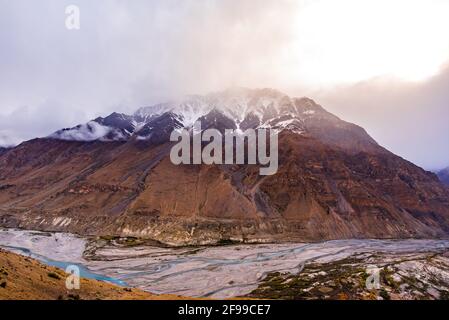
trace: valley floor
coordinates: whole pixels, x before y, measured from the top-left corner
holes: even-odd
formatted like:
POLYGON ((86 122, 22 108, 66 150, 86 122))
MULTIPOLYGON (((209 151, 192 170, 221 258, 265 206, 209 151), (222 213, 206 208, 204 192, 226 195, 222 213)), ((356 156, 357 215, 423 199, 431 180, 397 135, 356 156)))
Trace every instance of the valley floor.
MULTIPOLYGON (((164 295, 168 294, 191 297, 227 298, 238 297, 280 299, 447 299, 449 290, 449 240, 340 240, 315 243, 262 244, 252 245, 230 245, 210 247, 165 247, 133 238, 82 238, 72 234, 39 232, 8 229, 0 230, 0 247, 35 258, 48 265, 61 266, 72 264, 79 266, 86 277, 135 288, 132 292, 140 294, 144 291, 164 295), (373 279, 374 287, 366 287, 367 280, 373 279)), ((47 275, 44 270, 34 281, 39 281, 41 276, 47 281, 47 275)), ((125 297, 113 296, 120 299, 125 297)))
POLYGON ((246 297, 294 300, 310 300, 315 299, 338 300, 409 300, 422 299, 431 300, 436 299, 449 300, 449 250, 439 253, 430 252, 424 253, 411 253, 403 254, 379 253, 355 255, 344 259, 327 263, 314 263, 306 266, 300 274, 282 273, 277 272, 269 274, 262 282, 257 289, 250 293, 246 297))

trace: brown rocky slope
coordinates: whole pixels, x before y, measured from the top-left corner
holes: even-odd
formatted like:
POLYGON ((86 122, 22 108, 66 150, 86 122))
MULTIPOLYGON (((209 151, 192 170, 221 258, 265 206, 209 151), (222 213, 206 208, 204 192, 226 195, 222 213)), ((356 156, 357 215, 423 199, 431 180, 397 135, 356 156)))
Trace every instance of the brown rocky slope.
POLYGON ((447 168, 442 170, 437 173, 437 174, 440 179, 445 185, 449 186, 449 167, 447 168))

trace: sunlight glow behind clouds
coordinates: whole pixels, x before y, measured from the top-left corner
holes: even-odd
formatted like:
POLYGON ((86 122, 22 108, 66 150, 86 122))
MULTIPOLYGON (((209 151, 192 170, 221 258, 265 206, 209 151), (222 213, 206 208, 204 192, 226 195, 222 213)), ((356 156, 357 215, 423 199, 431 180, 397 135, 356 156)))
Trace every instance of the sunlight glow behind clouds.
POLYGON ((183 94, 202 94, 235 86, 276 88, 294 96, 309 95, 338 116, 363 125, 379 142, 415 162, 431 167, 449 164, 449 149, 447 142, 449 127, 445 122, 449 117, 448 103, 449 68, 440 69, 449 60, 449 0, 150 0, 39 0, 0 0, 0 142, 5 139, 20 140, 43 136, 64 127, 70 127, 114 111, 132 113, 139 107, 171 99, 183 94), (81 12, 81 30, 74 32, 67 31, 64 22, 66 5, 79 5, 81 12), (405 139, 419 144, 404 151, 405 139), (385 84, 386 89, 376 90, 379 81, 385 84), (418 130, 410 130, 423 118, 418 130), (385 133, 390 126, 398 132, 385 133), (378 102, 379 95, 389 97, 378 102))
POLYGON ((437 73, 442 65, 449 57, 449 1, 433 0, 377 0, 373 1, 347 0, 324 0, 320 1, 311 1, 299 11, 295 26, 297 42, 291 44, 289 53, 292 58, 288 80, 314 85, 324 85, 356 82, 380 76, 392 77, 408 81, 422 81, 437 73))

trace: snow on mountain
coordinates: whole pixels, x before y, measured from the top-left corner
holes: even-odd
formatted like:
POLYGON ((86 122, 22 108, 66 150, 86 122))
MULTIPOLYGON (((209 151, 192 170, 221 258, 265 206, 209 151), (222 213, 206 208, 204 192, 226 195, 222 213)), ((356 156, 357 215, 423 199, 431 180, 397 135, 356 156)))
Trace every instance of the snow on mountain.
POLYGON ((334 117, 319 106, 313 100, 306 98, 292 98, 276 90, 270 89, 256 89, 235 88, 206 95, 191 95, 177 101, 173 101, 140 108, 132 115, 114 113, 104 118, 98 118, 87 123, 72 128, 60 130, 51 135, 50 138, 66 140, 85 141, 101 140, 106 141, 117 141, 126 140, 135 135, 139 140, 148 139, 154 135, 156 131, 166 132, 167 128, 171 130, 181 127, 190 128, 196 121, 201 119, 205 120, 216 117, 224 125, 243 130, 250 128, 270 128, 282 130, 290 130, 299 134, 305 131, 304 121, 308 119, 330 118, 334 117))
POLYGON ((286 95, 278 91, 271 89, 255 89, 255 90, 240 88, 236 88, 214 93, 203 96, 195 95, 188 96, 180 101, 157 105, 153 107, 146 107, 140 109, 134 114, 141 117, 159 115, 165 112, 170 112, 182 115, 184 119, 183 123, 185 127, 190 127, 198 119, 208 114, 213 110, 216 109, 227 117, 234 120, 238 124, 244 121, 247 116, 251 114, 257 117, 262 121, 267 114, 272 113, 278 115, 282 112, 282 107, 288 105, 294 105, 293 100, 286 95))
POLYGON ((91 141, 100 140, 104 141, 123 140, 125 139, 125 136, 118 130, 114 128, 100 124, 95 121, 91 121, 87 123, 79 125, 73 128, 60 130, 49 136, 49 138, 72 141, 91 141))
POLYGON ((141 129, 135 132, 136 137, 137 135, 137 140, 144 140, 152 142, 157 144, 162 143, 169 140, 171 134, 173 130, 178 129, 183 127, 182 116, 180 116, 170 112, 166 112, 160 116, 151 118, 141 129))

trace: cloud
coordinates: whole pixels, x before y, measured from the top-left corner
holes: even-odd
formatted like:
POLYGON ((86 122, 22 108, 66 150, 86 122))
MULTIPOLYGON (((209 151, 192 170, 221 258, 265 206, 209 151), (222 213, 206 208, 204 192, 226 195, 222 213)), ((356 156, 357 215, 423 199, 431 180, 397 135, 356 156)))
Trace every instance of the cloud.
MULTIPOLYGON (((353 80, 391 66, 407 71, 410 64, 415 65, 415 56, 438 57, 447 44, 448 36, 446 14, 447 2, 414 0, 406 1, 375 1, 345 0, 329 6, 334 0, 309 1, 279 0, 132 0, 62 0, 58 1, 0 0, 0 131, 15 140, 45 136, 59 129, 76 125, 115 111, 131 113, 140 107, 169 100, 185 94, 201 94, 234 86, 277 88, 295 96, 309 95, 331 111, 368 129, 375 139, 393 151, 428 168, 449 165, 449 148, 443 141, 448 132, 445 124, 448 97, 443 88, 448 84, 447 71, 421 84, 379 79, 353 85, 324 86, 322 91, 316 90, 320 80, 341 78, 341 72, 353 80), (80 6, 81 28, 78 32, 65 29, 65 7, 72 4, 80 6), (390 34, 384 47, 379 30, 390 34), (405 56, 400 52, 413 52, 416 47, 423 51, 405 56), (382 62, 391 56, 395 58, 387 65, 382 62), (313 87, 308 82, 311 77, 315 80, 313 87), (407 5, 407 11, 399 3, 407 5), (370 8, 377 8, 374 14, 370 8), (376 21, 383 21, 382 27, 376 21)), ((424 71, 439 63, 431 61, 424 71)))
POLYGON ((113 0, 40 1, 39 3, 23 0, 12 1, 0 0, 0 71, 0 123, 3 129, 9 129, 20 138, 26 139, 47 134, 61 127, 73 126, 83 121, 115 111, 122 112, 132 112, 142 106, 160 102, 180 95, 192 93, 204 93, 229 87, 235 84, 255 86, 254 79, 258 79, 257 86, 269 86, 273 84, 273 76, 270 72, 288 36, 285 32, 298 4, 293 1, 282 0, 278 1, 252 0, 248 1, 188 0, 147 1, 139 0, 128 2, 113 0), (65 7, 70 4, 79 5, 81 17, 81 30, 71 32, 65 28, 65 7))
POLYGON ((94 141, 100 139, 106 141, 112 141, 105 136, 112 135, 112 140, 118 141, 126 138, 123 135, 119 130, 115 130, 109 127, 100 124, 94 121, 89 121, 88 123, 82 124, 74 128, 63 130, 53 133, 50 137, 63 140, 74 141, 94 141))
POLYGON ((12 147, 16 145, 21 142, 21 140, 13 137, 16 136, 10 132, 6 130, 1 130, 0 133, 0 147, 12 147))
POLYGON ((344 119, 361 125, 383 146, 409 160, 425 168, 435 170, 449 166, 449 147, 448 143, 449 131, 449 93, 447 89, 449 84, 449 65, 437 75, 425 82, 406 82, 395 79, 376 78, 353 85, 343 86, 311 93, 330 111, 335 113, 344 119))
POLYGON ((22 106, 12 109, 12 111, 6 113, 7 110, 3 110, 4 114, 0 116, 0 133, 14 144, 20 143, 22 141, 34 138, 47 136, 51 133, 59 129, 72 126, 76 123, 83 123, 92 118, 82 110, 77 108, 69 103, 63 103, 52 101, 48 101, 32 106, 22 106))
MULTIPOLYGON (((271 86, 275 77, 272 72, 285 43, 289 41, 288 26, 298 5, 295 1, 282 0, 278 1, 254 0, 245 1, 193 0, 136 1, 104 0, 92 1, 88 0, 60 1, 43 0, 38 3, 24 0, 11 1, 0 0, 0 41, 2 45, 0 56, 0 114, 3 126, 11 119, 10 114, 24 113, 25 118, 42 113, 41 117, 47 115, 48 101, 57 101, 58 105, 65 112, 57 112, 56 120, 46 117, 49 122, 48 132, 55 129, 52 125, 57 122, 61 126, 73 126, 81 121, 114 111, 131 112, 139 107, 169 99, 183 94, 204 93, 236 85, 261 86, 271 86), (71 32, 65 28, 65 7, 70 4, 79 5, 81 17, 81 30, 71 32), (72 114, 81 110, 78 118, 72 114)), ((27 137, 36 127, 36 134, 42 134, 41 125, 42 119, 35 119, 38 124, 27 123, 31 127, 22 136, 27 137)))

